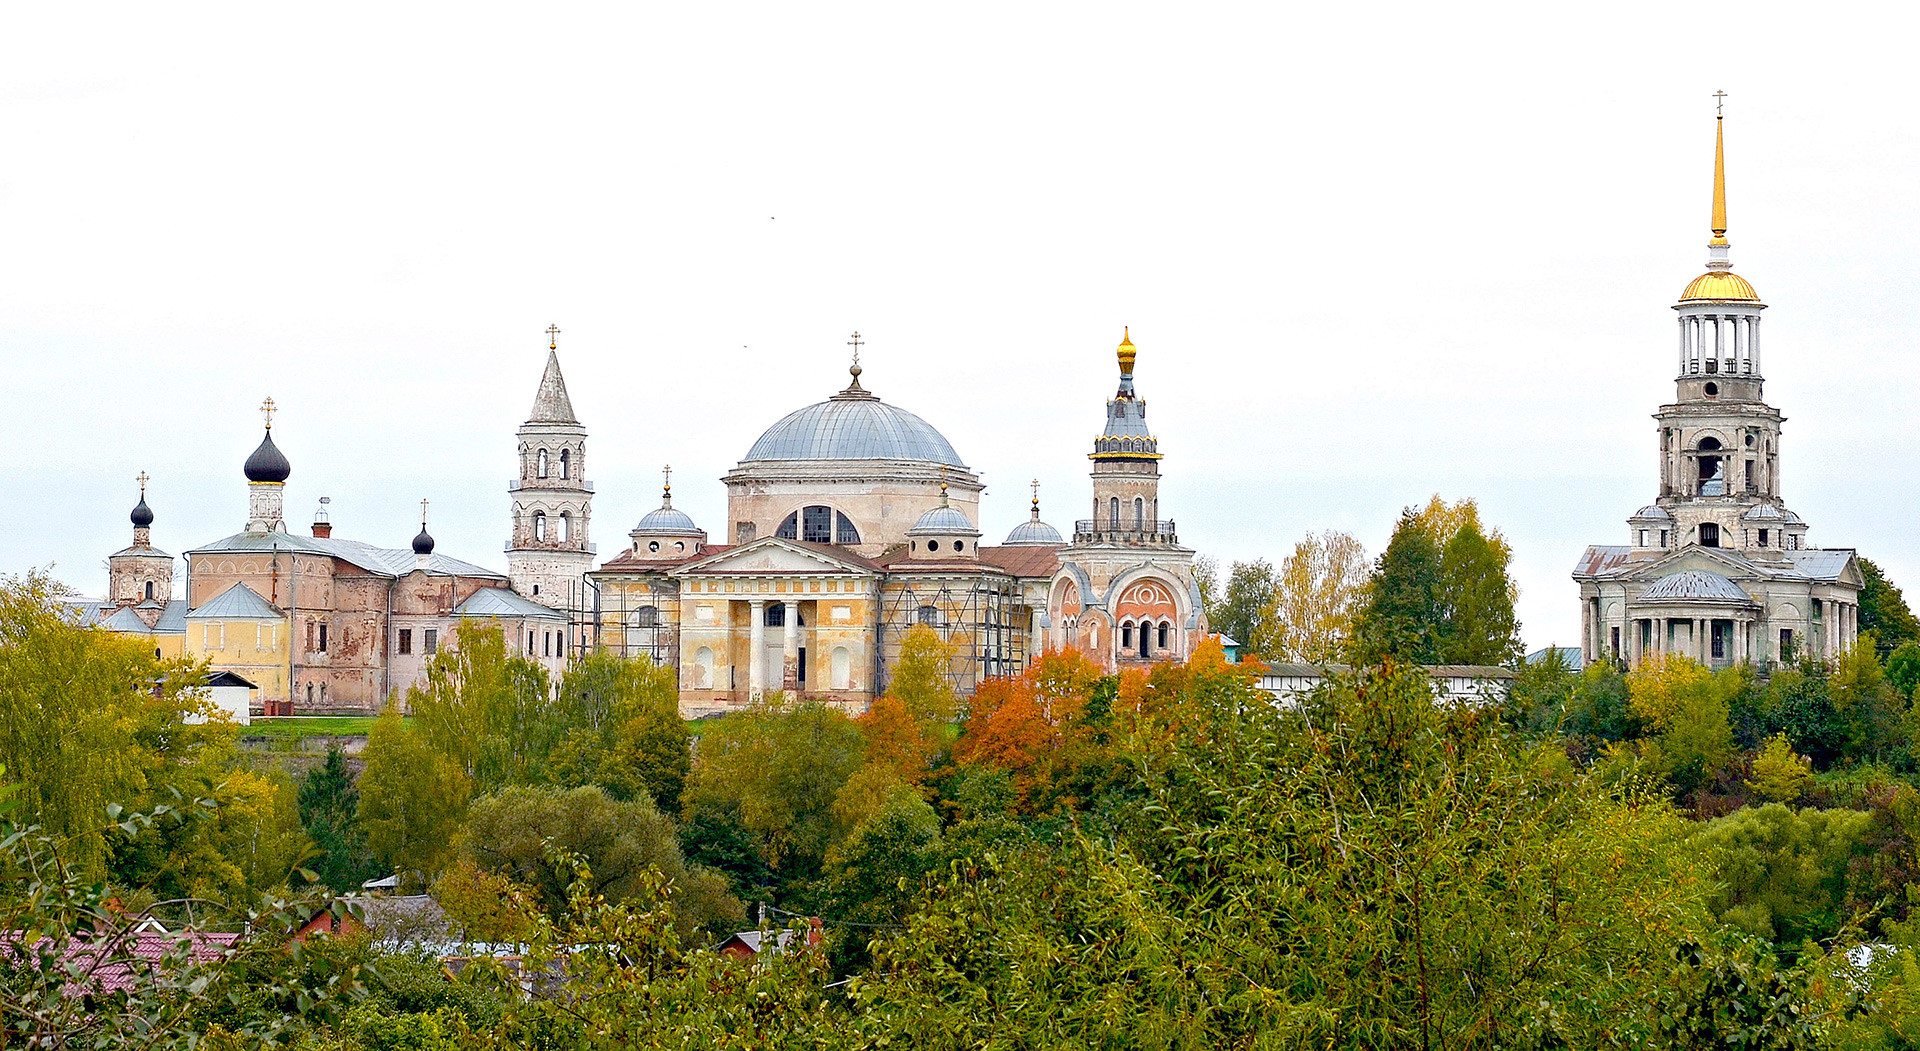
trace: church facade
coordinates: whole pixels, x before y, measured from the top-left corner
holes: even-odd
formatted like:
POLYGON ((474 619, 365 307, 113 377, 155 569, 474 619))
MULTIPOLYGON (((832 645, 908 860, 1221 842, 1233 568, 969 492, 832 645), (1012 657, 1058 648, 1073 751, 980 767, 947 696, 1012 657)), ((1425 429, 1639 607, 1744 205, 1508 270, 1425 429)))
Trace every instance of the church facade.
POLYGON ((1627 518, 1628 544, 1589 546, 1573 573, 1581 592, 1584 660, 1631 664, 1653 654, 1679 653, 1716 667, 1749 661, 1761 669, 1807 657, 1824 660, 1852 646, 1858 634, 1859 593, 1864 581, 1853 550, 1810 547, 1807 523, 1784 503, 1781 475, 1782 414, 1764 400, 1760 329, 1764 305, 1751 283, 1731 270, 1725 206, 1724 131, 1718 122, 1708 269, 1687 286, 1675 307, 1679 330, 1675 400, 1654 414, 1660 478, 1657 498, 1627 518))
POLYGON ((1184 659, 1207 631, 1192 562, 1158 504, 1159 452, 1133 384, 1135 346, 1125 337, 1118 350, 1119 384, 1091 454, 1092 517, 1076 522, 1070 539, 1040 519, 1037 485, 1028 516, 1001 544, 982 544, 977 522, 983 483, 936 427, 864 389, 857 360, 846 389, 774 422, 726 476, 728 520, 717 543, 672 501, 672 486, 628 534, 628 545, 601 563, 589 535, 594 487, 587 477, 587 430, 574 413, 553 339, 529 417, 516 432, 516 477, 510 482, 505 574, 436 552, 423 505, 420 532, 403 548, 336 537, 325 499, 305 533, 289 529, 283 509, 292 465, 275 441, 270 398, 262 442, 245 463, 248 514, 244 530, 185 552, 184 598, 173 599, 175 558, 154 547, 144 475, 131 546, 109 557, 109 597, 79 605, 83 617, 110 629, 149 637, 158 653, 204 658, 255 687, 255 707, 277 714, 371 712, 406 693, 466 619, 499 625, 510 647, 546 667, 556 682, 570 660, 595 649, 649 659, 677 671, 683 713, 692 716, 741 707, 776 691, 862 710, 883 692, 907 632, 928 625, 952 647, 951 680, 965 694, 987 678, 1017 674, 1049 648, 1077 647, 1109 669, 1184 659))

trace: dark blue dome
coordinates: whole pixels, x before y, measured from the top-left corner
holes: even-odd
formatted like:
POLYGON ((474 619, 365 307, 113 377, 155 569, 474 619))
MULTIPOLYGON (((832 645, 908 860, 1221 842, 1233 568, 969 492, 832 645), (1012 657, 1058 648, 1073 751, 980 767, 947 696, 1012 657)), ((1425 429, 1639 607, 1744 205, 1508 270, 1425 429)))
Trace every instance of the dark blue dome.
POLYGON ((412 550, 419 555, 426 555, 431 554, 436 543, 423 524, 422 529, 412 540, 412 550))
POLYGON ((150 526, 154 519, 154 515, 142 496, 130 515, 130 519, 133 525, 138 528, 145 528, 150 526))
POLYGON ((291 473, 291 464, 273 443, 269 428, 262 442, 245 462, 244 471, 249 482, 263 482, 284 483, 291 473))

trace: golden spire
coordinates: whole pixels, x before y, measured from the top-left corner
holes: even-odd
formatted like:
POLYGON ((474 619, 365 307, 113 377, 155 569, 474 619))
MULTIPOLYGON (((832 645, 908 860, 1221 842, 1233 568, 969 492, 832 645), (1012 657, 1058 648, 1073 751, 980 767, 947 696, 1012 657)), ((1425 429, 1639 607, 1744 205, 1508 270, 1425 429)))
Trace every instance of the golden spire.
POLYGON ((1713 236, 1709 246, 1723 246, 1728 244, 1724 236, 1727 228, 1725 193, 1723 116, 1722 109, 1725 92, 1716 92, 1716 143, 1711 228, 1713 236))
POLYGON ((1131 375, 1136 358, 1136 350, 1130 339, 1130 329, 1123 325, 1123 339, 1117 349, 1117 353, 1120 369, 1123 375, 1131 375))

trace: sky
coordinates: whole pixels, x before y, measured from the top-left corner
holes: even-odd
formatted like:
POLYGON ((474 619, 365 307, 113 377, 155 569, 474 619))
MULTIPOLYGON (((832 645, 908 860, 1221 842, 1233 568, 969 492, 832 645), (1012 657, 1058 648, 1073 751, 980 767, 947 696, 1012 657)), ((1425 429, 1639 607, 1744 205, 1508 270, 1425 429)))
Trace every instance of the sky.
POLYGON ((1511 542, 1526 645, 1578 643, 1574 562, 1587 544, 1626 542, 1625 517, 1657 495, 1654 411, 1673 396, 1674 299, 1706 262, 1714 98, 1724 89, 1732 260, 1765 299, 1766 397, 1785 414, 1782 491, 1817 545, 1854 547, 1912 592, 1920 583, 1913 391, 1919 389, 1915 89, 1898 7, 1726 5, 698 4, 348 5, 7 5, 0 19, 0 474, 0 574, 42 568, 85 594, 105 592, 105 556, 128 543, 136 474, 149 473, 155 545, 176 553, 241 530, 247 511, 241 464, 259 439, 261 399, 276 400, 275 439, 292 463, 286 517, 296 527, 329 495, 336 535, 404 548, 427 498, 439 551, 502 570, 515 430, 529 411, 554 323, 596 490, 591 532, 605 558, 658 499, 661 466, 674 466, 675 503, 723 541, 726 472, 774 420, 845 386, 849 333, 863 333, 864 386, 935 424, 986 482, 981 529, 996 538, 1026 516, 1028 479, 1039 478, 1044 516, 1064 530, 1090 500, 1088 462, 1124 325, 1140 350, 1136 379, 1164 454, 1161 505, 1185 544, 1219 561, 1282 559, 1309 530, 1344 529, 1378 553, 1402 506, 1471 497, 1511 542))

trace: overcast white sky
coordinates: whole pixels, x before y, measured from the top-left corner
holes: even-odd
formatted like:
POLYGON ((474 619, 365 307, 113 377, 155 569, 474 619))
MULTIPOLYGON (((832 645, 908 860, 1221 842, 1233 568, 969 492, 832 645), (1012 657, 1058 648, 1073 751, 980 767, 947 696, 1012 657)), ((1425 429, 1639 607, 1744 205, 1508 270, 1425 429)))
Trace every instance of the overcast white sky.
POLYGON ((1520 5, 885 5, 7 5, 0 20, 0 343, 0 573, 46 566, 83 592, 104 591, 104 556, 126 543, 136 473, 150 473, 156 545, 177 553, 245 525, 242 461, 258 440, 260 399, 276 398, 292 525, 331 495, 337 535, 402 547, 426 496, 441 551, 502 569, 512 451, 556 321, 575 408, 589 428, 594 538, 609 557, 657 497, 660 465, 674 464, 677 503, 723 540, 724 473, 774 419, 844 386, 848 332, 864 333, 867 387, 935 423, 989 484, 982 529, 998 537, 1025 515, 1027 479, 1040 477, 1045 517, 1065 528, 1089 499, 1086 455, 1114 381, 1113 346, 1129 324, 1164 461, 1162 504, 1186 543, 1220 560, 1282 557, 1307 530, 1345 528, 1379 551, 1402 505, 1472 496, 1513 542, 1528 646, 1578 640, 1572 565, 1586 543, 1622 543, 1625 516, 1657 494, 1652 412, 1672 395, 1673 301, 1705 261, 1714 89, 1726 89, 1732 258, 1767 300, 1767 397, 1786 414, 1785 494, 1823 546, 1853 546, 1920 592, 1915 473, 1916 135, 1909 12, 1901 8, 1700 4, 1520 5))

